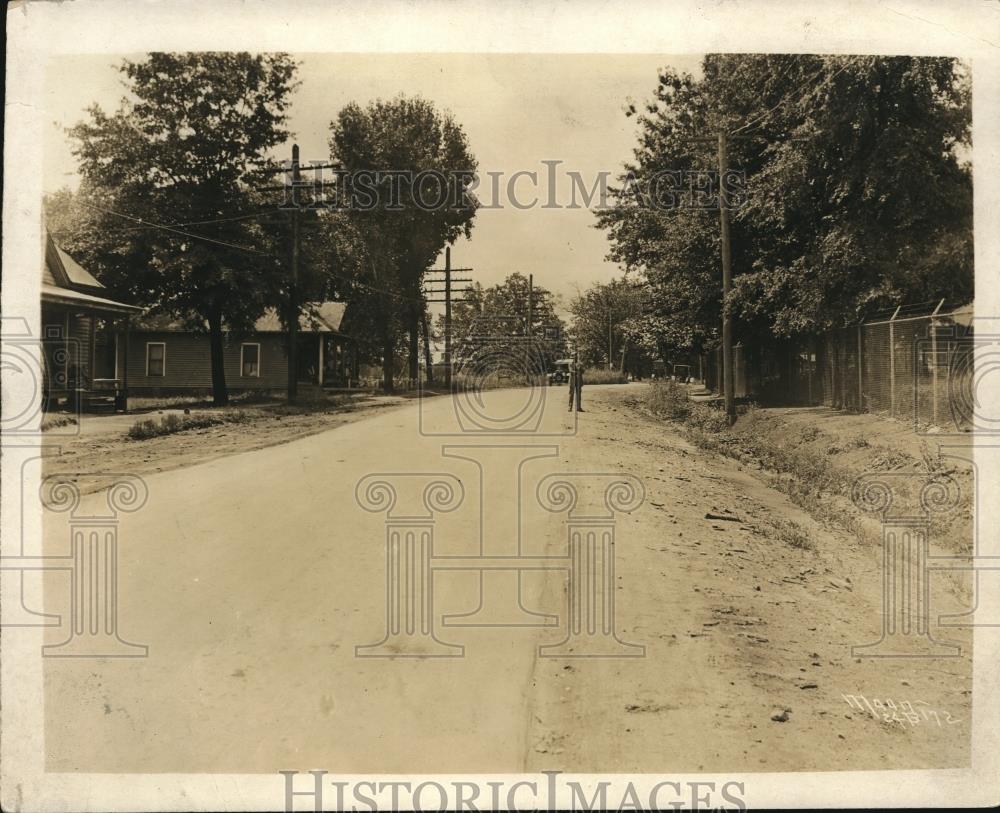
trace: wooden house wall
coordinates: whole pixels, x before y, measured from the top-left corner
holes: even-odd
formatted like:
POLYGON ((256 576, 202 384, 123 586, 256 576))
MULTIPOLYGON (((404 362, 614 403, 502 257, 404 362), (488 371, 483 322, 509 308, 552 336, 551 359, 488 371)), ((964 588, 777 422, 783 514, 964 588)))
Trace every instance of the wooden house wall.
MULTIPOLYGON (((128 388, 131 395, 158 390, 208 389, 212 387, 210 341, 207 335, 173 331, 134 331, 130 333, 128 355, 128 388), (150 376, 146 374, 147 343, 162 342, 165 346, 164 376, 150 376)), ((277 389, 287 385, 287 359, 284 336, 280 334, 254 334, 246 338, 227 340, 224 347, 224 367, 227 387, 231 390, 248 389, 277 389), (260 345, 259 364, 260 376, 242 376, 241 347, 243 343, 256 343, 260 345)))

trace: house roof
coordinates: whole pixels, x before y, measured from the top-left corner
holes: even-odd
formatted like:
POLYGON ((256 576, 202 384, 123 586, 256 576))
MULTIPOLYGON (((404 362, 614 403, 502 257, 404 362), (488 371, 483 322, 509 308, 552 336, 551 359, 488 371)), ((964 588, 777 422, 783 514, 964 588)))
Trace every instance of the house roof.
MULTIPOLYGON (((313 303, 305 306, 305 311, 299 316, 299 329, 306 332, 330 332, 339 333, 341 324, 346 310, 346 303, 329 301, 321 303, 313 303)), ((283 332, 281 320, 275 309, 269 309, 255 322, 255 331, 260 332, 283 332)))
MULTIPOLYGON (((329 301, 320 303, 310 303, 303 306, 304 312, 300 315, 299 324, 300 332, 315 333, 327 332, 340 334, 340 329, 346 309, 346 303, 329 301)), ((136 323, 137 330, 154 331, 185 332, 191 329, 184 321, 165 314, 146 313, 136 323)), ((253 330, 258 333, 283 333, 284 329, 279 315, 276 309, 270 308, 255 322, 253 330)))
POLYGON ((72 286, 92 288, 103 290, 105 286, 81 266, 69 255, 57 245, 53 243, 62 266, 72 286))
POLYGON ((99 312, 110 312, 120 314, 126 314, 138 312, 141 308, 68 288, 64 288, 43 282, 41 288, 41 298, 43 303, 58 304, 76 306, 99 312))
POLYGON ((88 272, 54 242, 47 229, 43 229, 44 251, 45 261, 41 269, 42 283, 41 297, 43 302, 74 305, 107 312, 128 313, 139 312, 141 308, 110 299, 102 295, 106 290, 105 286, 88 272))
POLYGON ((974 303, 969 303, 946 314, 941 314, 941 318, 948 318, 957 324, 967 328, 973 323, 974 313, 974 303))

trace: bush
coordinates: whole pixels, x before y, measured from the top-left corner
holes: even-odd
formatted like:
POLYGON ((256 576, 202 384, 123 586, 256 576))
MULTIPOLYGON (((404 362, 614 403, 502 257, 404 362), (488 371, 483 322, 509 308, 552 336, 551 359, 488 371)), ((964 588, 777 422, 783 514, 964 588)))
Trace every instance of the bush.
POLYGON ((590 368, 584 370, 583 382, 585 386, 591 384, 621 384, 628 383, 627 377, 619 371, 615 370, 609 370, 605 368, 590 368))
POLYGON ((685 421, 689 418, 693 405, 688 396, 687 390, 675 381, 667 381, 651 383, 647 392, 646 407, 654 415, 672 420, 685 421))
POLYGON ((70 425, 76 425, 78 422, 76 417, 72 415, 44 415, 41 424, 41 431, 44 432, 54 429, 70 425))
POLYGON ((251 416, 241 410, 186 416, 174 414, 165 415, 158 421, 154 419, 146 419, 137 421, 127 432, 127 438, 134 440, 143 440, 184 431, 231 423, 246 423, 251 420, 251 416))

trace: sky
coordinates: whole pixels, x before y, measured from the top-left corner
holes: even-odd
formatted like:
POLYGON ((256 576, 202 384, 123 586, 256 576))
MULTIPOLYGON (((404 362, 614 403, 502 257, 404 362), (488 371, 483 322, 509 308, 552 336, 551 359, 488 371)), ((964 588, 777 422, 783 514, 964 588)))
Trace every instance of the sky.
MULTIPOLYGON (((665 65, 698 75, 701 55, 429 54, 298 54, 300 86, 293 95, 288 124, 304 161, 327 159, 329 123, 349 101, 361 104, 402 94, 420 96, 451 112, 466 132, 484 182, 488 172, 502 172, 500 208, 478 211, 470 239, 460 238, 452 249, 452 266, 474 268, 471 276, 485 285, 497 284, 514 271, 533 275, 535 283, 556 293, 562 313, 577 291, 620 275, 621 269, 605 259, 609 245, 604 233, 594 228, 595 217, 587 208, 518 209, 508 204, 505 189, 511 175, 517 171, 538 172, 538 197, 543 204, 549 196, 546 161, 557 161, 555 199, 568 204, 573 186, 565 172, 578 171, 589 189, 602 171, 615 178, 637 143, 636 120, 624 116, 627 101, 645 102, 656 88, 658 71, 665 65)), ((122 57, 89 55, 56 58, 47 66, 46 111, 51 122, 46 132, 44 185, 46 192, 77 186, 76 165, 64 129, 85 117, 85 108, 96 102, 110 112, 126 92, 116 67, 122 57)), ((528 203, 535 197, 530 178, 522 177, 515 189, 519 202, 528 203)), ((277 154, 287 159, 290 145, 277 154)))

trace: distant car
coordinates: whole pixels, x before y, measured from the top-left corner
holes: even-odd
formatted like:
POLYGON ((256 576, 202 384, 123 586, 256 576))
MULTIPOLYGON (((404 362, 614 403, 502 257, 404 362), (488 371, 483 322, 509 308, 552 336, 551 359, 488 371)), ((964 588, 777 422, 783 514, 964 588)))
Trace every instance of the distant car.
POLYGON ((554 362, 554 369, 548 375, 548 381, 550 385, 559 385, 567 383, 569 379, 570 367, 572 363, 572 359, 561 359, 554 362))

